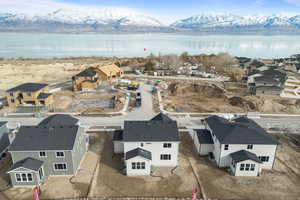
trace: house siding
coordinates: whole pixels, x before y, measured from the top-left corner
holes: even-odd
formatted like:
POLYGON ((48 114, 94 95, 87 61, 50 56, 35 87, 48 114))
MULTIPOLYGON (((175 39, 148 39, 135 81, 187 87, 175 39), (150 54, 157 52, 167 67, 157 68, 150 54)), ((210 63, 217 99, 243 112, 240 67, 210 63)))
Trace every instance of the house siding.
POLYGON ((128 160, 126 160, 126 174, 129 176, 134 176, 149 175, 151 172, 151 161, 146 159, 139 156, 136 157, 128 160), (132 163, 135 162, 145 162, 145 169, 132 169, 132 163))
POLYGON ((39 151, 33 152, 28 152, 30 151, 26 152, 11 152, 13 163, 15 163, 26 158, 31 157, 35 159, 40 160, 44 162, 43 166, 44 168, 44 173, 46 177, 53 175, 72 175, 74 174, 73 165, 72 152, 70 151, 64 151, 65 155, 65 157, 61 158, 57 158, 56 155, 56 151, 45 151, 47 156, 48 157, 39 157, 39 151), (55 171, 54 168, 54 163, 66 163, 67 165, 67 170, 65 171, 55 171))
POLYGON ((88 145, 89 139, 87 133, 86 135, 83 127, 80 127, 76 138, 73 150, 72 149, 73 162, 74 174, 78 170, 80 163, 88 149, 88 145))
POLYGON ((215 156, 219 156, 219 161, 220 159, 219 166, 220 167, 229 167, 231 162, 231 159, 230 154, 241 150, 246 150, 253 153, 257 155, 257 157, 262 156, 269 156, 269 160, 268 162, 264 162, 261 164, 261 168, 266 169, 272 169, 273 165, 273 163, 275 160, 276 149, 277 145, 265 145, 255 144, 254 143, 252 151, 251 149, 247 149, 247 144, 229 144, 229 148, 228 150, 224 150, 224 148, 225 144, 222 144, 221 149, 220 148, 221 152, 220 154, 215 154, 215 156))
POLYGON ((261 168, 260 163, 255 162, 251 160, 246 160, 238 163, 237 162, 235 167, 231 166, 233 165, 230 166, 231 170, 232 171, 234 176, 258 176, 261 171, 261 168), (255 166, 255 167, 254 171, 249 171, 251 170, 247 171, 241 171, 240 168, 241 164, 247 165, 245 164, 251 164, 249 165, 254 164, 255 166))
POLYGON ((178 158, 179 142, 166 142, 168 141, 162 142, 152 142, 148 141, 150 142, 124 142, 124 152, 127 152, 134 149, 139 148, 149 151, 152 153, 152 165, 155 166, 177 166, 178 162, 178 158), (160 158, 161 154, 170 154, 171 156, 171 160, 161 160, 160 158), (163 145, 165 143, 172 143, 171 148, 164 148, 163 145))
POLYGON ((21 172, 12 172, 9 174, 11 182, 13 186, 23 186, 21 187, 28 186, 35 186, 40 184, 40 180, 39 180, 37 172, 31 171, 22 171, 25 173, 31 173, 33 178, 33 181, 29 182, 17 182, 15 176, 16 173, 23 173, 21 172))

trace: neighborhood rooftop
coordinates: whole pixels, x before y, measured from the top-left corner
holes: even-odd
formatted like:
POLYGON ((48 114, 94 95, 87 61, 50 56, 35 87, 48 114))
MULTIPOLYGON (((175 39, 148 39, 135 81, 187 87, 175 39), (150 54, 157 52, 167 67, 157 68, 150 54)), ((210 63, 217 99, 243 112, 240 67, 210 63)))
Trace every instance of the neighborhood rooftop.
POLYGON ((126 121, 124 122, 124 126, 123 141, 176 141, 180 141, 179 134, 176 121, 170 120, 166 116, 160 117, 154 117, 152 120, 148 121, 126 121))
POLYGON ((42 89, 46 87, 47 85, 48 87, 48 84, 32 83, 24 83, 26 84, 22 84, 16 87, 12 88, 6 91, 9 92, 19 91, 26 92, 34 92, 42 89))
POLYGON ((28 169, 30 170, 37 171, 42 167, 43 163, 44 162, 33 158, 28 157, 30 158, 28 158, 24 159, 17 162, 7 171, 9 172, 15 170, 21 167, 22 168, 28 169))
POLYGON ((213 144, 213 139, 212 139, 210 131, 206 129, 195 129, 196 134, 200 143, 203 144, 213 144))
POLYGON ((134 149, 130 151, 126 152, 125 157, 126 160, 139 156, 140 156, 146 159, 151 160, 152 158, 151 152, 148 151, 140 148, 135 148, 137 149, 134 149))
POLYGON ((78 122, 79 121, 78 119, 73 117, 69 115, 61 114, 55 114, 57 115, 52 115, 46 118, 39 123, 39 126, 75 126, 78 122))
POLYGON ((37 126, 21 126, 15 139, 8 151, 30 151, 53 150, 72 150, 74 145, 77 133, 80 128, 79 126, 61 126, 57 127, 37 126))
POLYGON ((90 68, 88 68, 81 72, 76 75, 78 77, 94 76, 98 73, 91 67, 90 68))
POLYGON ((259 163, 263 163, 262 162, 256 155, 256 154, 250 152, 245 150, 241 150, 236 152, 235 152, 231 154, 230 155, 235 162, 237 163, 242 161, 251 160, 259 163))
POLYGON ((262 128, 252 120, 245 117, 241 117, 230 121, 225 119, 218 116, 212 116, 205 119, 205 120, 209 126, 213 133, 219 140, 223 144, 278 144, 278 142, 274 139, 262 128))

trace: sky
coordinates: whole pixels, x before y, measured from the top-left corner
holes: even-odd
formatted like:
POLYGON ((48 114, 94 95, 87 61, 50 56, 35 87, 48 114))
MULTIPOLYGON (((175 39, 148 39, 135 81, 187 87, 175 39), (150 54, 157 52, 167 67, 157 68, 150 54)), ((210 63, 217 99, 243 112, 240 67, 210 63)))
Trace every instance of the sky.
POLYGON ((113 7, 130 8, 144 13, 157 18, 166 23, 170 23, 180 19, 189 17, 196 14, 207 13, 231 13, 240 15, 263 14, 285 14, 289 13, 294 14, 300 13, 300 0, 0 0, 0 12, 2 12, 14 10, 26 12, 44 12, 65 7, 72 6, 97 7, 113 7))

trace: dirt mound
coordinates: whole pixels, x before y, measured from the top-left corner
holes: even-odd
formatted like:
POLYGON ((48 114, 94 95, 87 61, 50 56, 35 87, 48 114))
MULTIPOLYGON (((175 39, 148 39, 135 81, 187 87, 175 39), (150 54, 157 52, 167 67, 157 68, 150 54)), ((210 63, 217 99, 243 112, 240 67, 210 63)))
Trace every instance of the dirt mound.
POLYGON ((184 96, 197 93, 199 95, 208 98, 225 98, 225 91, 215 85, 207 85, 191 84, 173 83, 169 85, 169 90, 171 94, 171 95, 178 96, 184 96))
POLYGON ((257 109, 256 105, 252 102, 244 99, 241 97, 234 96, 236 97, 232 97, 228 99, 229 104, 233 106, 242 107, 249 111, 256 110, 257 110, 257 109))

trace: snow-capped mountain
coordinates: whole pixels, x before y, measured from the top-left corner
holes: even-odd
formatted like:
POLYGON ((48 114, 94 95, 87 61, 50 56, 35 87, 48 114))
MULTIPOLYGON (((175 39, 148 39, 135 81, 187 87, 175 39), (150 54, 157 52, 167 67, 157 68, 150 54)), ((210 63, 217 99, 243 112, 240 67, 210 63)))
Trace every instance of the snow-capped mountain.
POLYGON ((263 15, 242 16, 231 14, 203 14, 201 15, 197 15, 184 19, 179 20, 172 24, 171 23, 171 27, 179 28, 184 29, 196 30, 200 31, 201 30, 237 30, 241 31, 254 30, 263 30, 263 29, 272 31, 273 30, 291 30, 296 29, 294 30, 300 29, 300 15, 291 16, 283 15, 269 15, 271 16, 263 15))
POLYGON ((0 30, 28 30, 35 31, 40 28, 48 32, 50 27, 53 30, 57 30, 63 29, 62 31, 70 30, 73 31, 80 31, 84 29, 86 31, 93 31, 97 30, 100 31, 106 29, 121 29, 121 27, 141 28, 145 29, 150 28, 154 28, 158 29, 166 26, 158 20, 154 18, 135 11, 130 9, 118 8, 65 8, 46 13, 24 14, 26 13, 0 13, 0 30))

